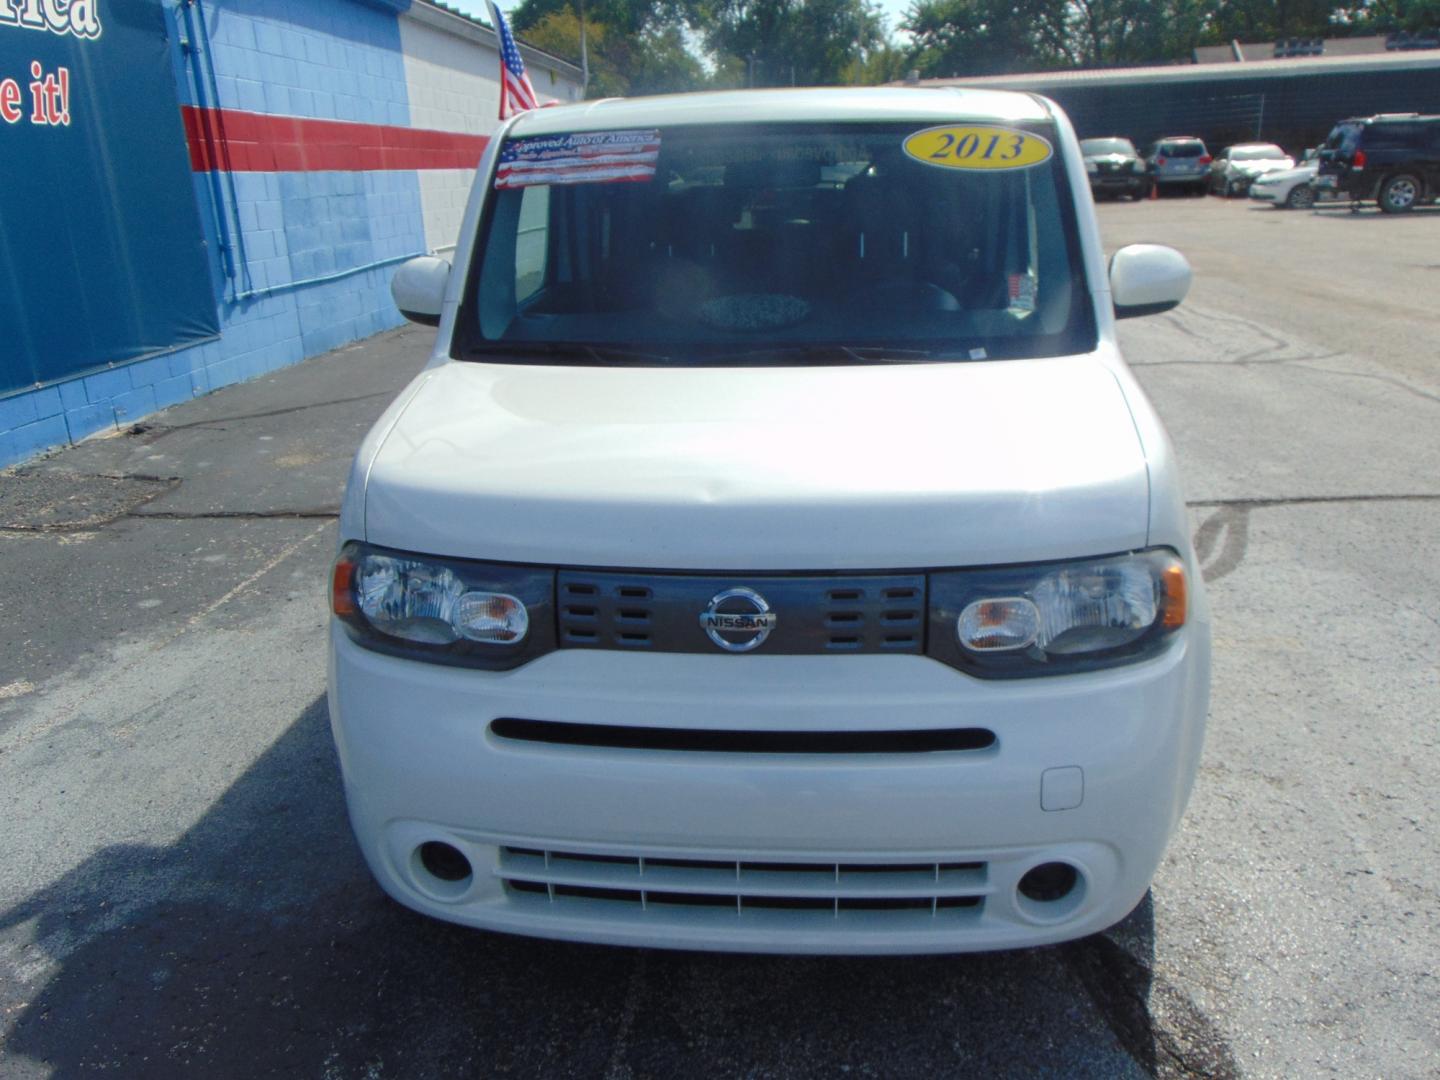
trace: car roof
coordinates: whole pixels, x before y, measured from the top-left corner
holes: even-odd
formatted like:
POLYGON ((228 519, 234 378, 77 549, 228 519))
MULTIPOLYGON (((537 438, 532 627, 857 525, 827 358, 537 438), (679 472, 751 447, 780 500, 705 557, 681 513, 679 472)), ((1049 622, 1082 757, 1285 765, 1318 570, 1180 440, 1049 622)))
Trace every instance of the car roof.
POLYGON ((1344 124, 1404 123, 1424 122, 1429 123, 1440 122, 1440 114, 1398 113, 1368 115, 1347 118, 1338 122, 1336 126, 1344 124))
POLYGON ((528 111, 517 119, 509 133, 523 136, 681 125, 789 122, 906 121, 928 124, 959 120, 1005 123, 1043 121, 1053 119, 1052 104, 1031 93, 946 87, 869 87, 863 88, 783 89, 711 92, 654 96, 628 99, 613 98, 528 111))

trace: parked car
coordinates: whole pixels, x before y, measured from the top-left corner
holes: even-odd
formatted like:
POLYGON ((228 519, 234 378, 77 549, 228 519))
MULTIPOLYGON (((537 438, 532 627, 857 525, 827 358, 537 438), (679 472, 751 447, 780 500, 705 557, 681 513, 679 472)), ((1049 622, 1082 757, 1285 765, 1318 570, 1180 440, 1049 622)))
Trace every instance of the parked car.
POLYGON ((1171 442, 1120 352, 1115 320, 1174 308, 1192 277, 1180 253, 1151 244, 1124 246, 1106 260, 1074 133, 1057 105, 1035 95, 984 90, 931 94, 877 89, 736 92, 595 102, 523 112, 496 131, 479 168, 454 263, 423 256, 398 269, 392 290, 403 313, 439 328, 430 361, 362 442, 343 503, 332 583, 329 704, 351 823, 372 872, 396 900, 435 917, 511 933, 618 944, 745 951, 887 953, 988 950, 1068 940, 1110 927, 1140 903, 1184 809, 1199 762, 1209 688, 1210 622, 1171 442))
POLYGON ((1403 213, 1440 195, 1440 115, 1405 113, 1346 119, 1334 127, 1321 150, 1319 171, 1315 181, 1317 189, 1333 191, 1356 202, 1374 200, 1385 213, 1403 213))
POLYGON ((1296 209, 1307 209, 1316 203, 1316 192, 1313 182, 1318 170, 1318 149, 1313 148, 1305 151, 1301 163, 1290 169, 1267 172, 1252 181, 1249 188, 1250 199, 1269 203, 1277 208, 1296 209))
POLYGON ((1145 197, 1150 192, 1151 180, 1145 165, 1130 140, 1121 136, 1082 139, 1080 145, 1092 191, 1096 197, 1113 195, 1118 196, 1128 195, 1137 199, 1145 197))
POLYGON ((1178 190, 1195 194, 1204 194, 1208 183, 1208 172, 1212 159, 1201 139, 1189 135, 1162 138, 1152 145, 1145 156, 1150 177, 1159 190, 1178 190))
POLYGON ((1248 143, 1227 147, 1211 164, 1209 178, 1210 188, 1213 193, 1228 197, 1246 194, 1254 179, 1268 173, 1294 168, 1295 160, 1276 144, 1248 143))

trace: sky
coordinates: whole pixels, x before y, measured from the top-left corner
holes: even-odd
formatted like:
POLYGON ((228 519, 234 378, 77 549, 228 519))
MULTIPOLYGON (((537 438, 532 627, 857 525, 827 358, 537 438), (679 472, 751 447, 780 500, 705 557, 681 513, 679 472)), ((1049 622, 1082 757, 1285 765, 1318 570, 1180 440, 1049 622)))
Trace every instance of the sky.
MULTIPOLYGON (((888 29, 893 33, 904 13, 910 5, 911 0, 879 0, 878 5, 885 17, 888 29)), ((488 23, 490 17, 484 0, 443 0, 451 6, 481 18, 488 23)), ((508 17, 512 8, 517 7, 520 0, 498 0, 498 5, 508 17)))

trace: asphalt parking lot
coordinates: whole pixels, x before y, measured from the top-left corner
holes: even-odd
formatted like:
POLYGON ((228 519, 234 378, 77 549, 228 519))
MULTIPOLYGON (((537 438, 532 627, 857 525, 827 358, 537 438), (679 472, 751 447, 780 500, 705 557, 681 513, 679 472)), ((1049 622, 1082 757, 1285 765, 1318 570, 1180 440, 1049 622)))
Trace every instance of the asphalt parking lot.
POLYGON ((1148 900, 1119 928, 1079 943, 1013 954, 864 960, 675 954, 545 943, 456 929, 417 917, 386 900, 372 883, 349 834, 324 710, 324 585, 347 462, 363 431, 420 364, 431 333, 405 328, 165 412, 121 436, 89 442, 0 480, 0 1076, 412 1077, 485 1075, 615 1077, 1255 1076, 1425 1077, 1440 1074, 1440 850, 1435 825, 1440 786, 1440 208, 1397 218, 1332 209, 1300 214, 1205 197, 1100 206, 1106 248, 1140 240, 1174 244, 1192 258, 1198 281, 1179 311, 1123 324, 1122 343, 1177 441, 1217 627, 1211 727, 1196 793, 1148 900))

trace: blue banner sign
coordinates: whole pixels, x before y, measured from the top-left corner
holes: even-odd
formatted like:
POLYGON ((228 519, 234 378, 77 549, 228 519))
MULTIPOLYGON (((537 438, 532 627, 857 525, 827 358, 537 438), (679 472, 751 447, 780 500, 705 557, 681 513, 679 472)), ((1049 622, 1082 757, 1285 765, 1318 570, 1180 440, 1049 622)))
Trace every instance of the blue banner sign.
POLYGON ((0 0, 0 394, 48 383, 213 337, 219 330, 214 290, 194 190, 161 0, 0 0))

